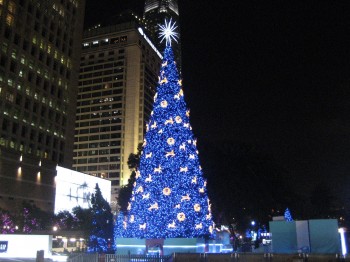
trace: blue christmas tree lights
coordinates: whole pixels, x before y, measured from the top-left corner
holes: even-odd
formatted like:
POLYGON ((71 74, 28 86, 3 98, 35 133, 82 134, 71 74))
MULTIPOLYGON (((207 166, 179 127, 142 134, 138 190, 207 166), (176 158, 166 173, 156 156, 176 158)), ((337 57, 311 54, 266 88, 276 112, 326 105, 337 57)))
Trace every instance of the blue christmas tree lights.
POLYGON ((92 204, 92 225, 88 243, 88 252, 95 253, 114 253, 115 251, 114 235, 113 226, 113 215, 109 204, 103 197, 98 184, 96 184, 95 192, 92 196, 91 202, 92 204))
POLYGON ((165 50, 159 77, 159 81, 150 120, 146 127, 146 133, 139 168, 136 175, 136 181, 133 187, 132 196, 128 205, 128 214, 123 217, 123 221, 117 221, 122 228, 116 232, 119 236, 151 239, 160 238, 180 238, 210 237, 213 235, 214 225, 211 212, 211 206, 207 194, 206 181, 203 177, 198 155, 196 143, 189 120, 190 113, 186 106, 182 86, 182 82, 179 77, 171 47, 168 43, 165 50))
POLYGON ((289 208, 286 208, 284 215, 285 221, 291 222, 292 221, 293 221, 289 208))

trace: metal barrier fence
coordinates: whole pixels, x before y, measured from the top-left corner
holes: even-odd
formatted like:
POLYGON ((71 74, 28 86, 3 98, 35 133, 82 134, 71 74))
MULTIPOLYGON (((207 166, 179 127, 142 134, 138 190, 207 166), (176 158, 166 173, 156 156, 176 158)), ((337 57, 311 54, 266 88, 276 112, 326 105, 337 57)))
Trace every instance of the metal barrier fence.
POLYGON ((81 253, 83 254, 79 254, 71 257, 66 261, 73 262, 98 262, 99 260, 99 255, 97 254, 89 254, 81 253))
POLYGON ((251 253, 237 253, 215 254, 193 254, 175 253, 173 256, 173 262, 332 262, 345 261, 350 262, 350 258, 345 258, 337 254, 281 254, 265 253, 267 254, 259 253, 251 253))
POLYGON ((163 256, 141 255, 129 255, 107 254, 79 254, 79 255, 72 257, 71 257, 66 261, 69 262, 172 262, 173 255, 163 256))
POLYGON ((345 261, 350 262, 350 258, 345 258, 337 254, 276 254, 270 253, 266 254, 256 253, 227 253, 223 254, 185 253, 174 253, 173 255, 163 256, 137 255, 100 254, 81 254, 71 257, 66 261, 71 262, 336 262, 345 261))
MULTIPOLYGON (((102 262, 136 262, 172 262, 172 255, 164 256, 143 255, 142 255, 106 255, 105 258, 106 259, 102 262)), ((101 262, 103 261, 98 261, 101 262)))

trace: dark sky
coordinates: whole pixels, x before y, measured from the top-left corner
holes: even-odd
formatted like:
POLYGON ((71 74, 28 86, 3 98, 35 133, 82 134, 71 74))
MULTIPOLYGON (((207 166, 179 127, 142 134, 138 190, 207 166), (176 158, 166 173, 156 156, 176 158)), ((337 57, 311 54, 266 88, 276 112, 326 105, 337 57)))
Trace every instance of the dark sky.
MULTIPOLYGON (((346 1, 303 1, 197 0, 179 0, 181 25, 183 73, 185 98, 191 111, 191 122, 195 134, 199 141, 245 143, 256 146, 276 158, 293 179, 309 183, 319 177, 335 181, 342 181, 342 188, 345 192, 349 181, 350 158, 350 3, 346 1)), ((87 24, 97 22, 102 17, 110 16, 126 8, 142 12, 144 0, 101 0, 97 1, 87 0, 86 18, 87 24)))

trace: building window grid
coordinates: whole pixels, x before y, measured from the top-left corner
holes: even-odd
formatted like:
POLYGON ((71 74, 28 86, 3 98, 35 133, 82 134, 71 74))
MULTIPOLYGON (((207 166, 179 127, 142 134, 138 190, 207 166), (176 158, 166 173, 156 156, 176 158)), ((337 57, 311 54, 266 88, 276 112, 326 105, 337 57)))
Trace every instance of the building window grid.
MULTIPOLYGON (((41 129, 46 131, 49 132, 49 130, 46 130, 45 123, 45 119, 47 119, 48 112, 51 112, 48 110, 46 110, 42 115, 44 118, 40 120, 40 122, 43 126, 42 125, 41 129)), ((36 99, 39 101, 43 99, 44 99, 39 92, 35 94, 36 99)), ((47 155, 47 150, 45 150, 45 147, 38 147, 38 149, 43 150, 44 153, 44 155, 48 156, 47 155)), ((28 118, 30 118, 31 114, 30 110, 26 110, 28 111, 24 113, 26 114, 28 118)), ((24 144, 23 142, 19 142, 21 152, 23 150, 24 144)), ((27 123, 27 121, 24 117, 23 119, 19 119, 20 122, 21 120, 25 123, 27 123)), ((12 141, 11 143, 11 147, 15 147, 14 144, 16 144, 12 141)), ((16 39, 16 44, 20 44, 20 40, 16 39)), ((36 82, 37 86, 41 86, 43 84, 36 82)), ((12 66, 12 71, 15 72, 15 66, 12 66)), ((52 141, 50 142, 46 142, 47 145, 49 145, 53 142, 52 141)), ((48 103, 48 105, 52 106, 52 103, 48 103)), ((43 153, 39 153, 42 155, 43 153)), ((36 76, 33 77, 36 78, 36 76)), ((29 92, 28 95, 30 95, 29 92)), ((30 127, 30 125, 27 126, 30 127)), ((23 126, 25 125, 24 123, 23 126)), ((28 131, 29 132, 30 128, 28 131)))
MULTIPOLYGON (((36 73, 31 72, 32 75, 31 77, 32 81, 36 80, 36 87, 42 87, 45 81, 42 81, 43 78, 39 75, 35 74, 36 73)), ((54 108, 56 104, 57 103, 54 103, 52 99, 48 99, 44 102, 47 104, 51 107, 54 108)), ((43 99, 42 94, 41 96, 41 91, 36 91, 36 93, 34 93, 34 95, 37 100, 42 99, 43 99)), ((29 93, 27 95, 31 96, 33 94, 29 93)), ((24 71, 28 71, 30 72, 29 70, 25 70, 25 68, 24 67, 24 71)), ((19 88, 22 85, 18 85, 19 88)), ((40 70, 36 70, 39 72, 40 72, 40 70)), ((15 78, 16 80, 19 78, 15 78)), ((30 86, 31 85, 27 86, 30 87, 30 86)), ((57 105, 56 108, 57 110, 57 105)))
MULTIPOLYGON (((96 68, 93 67, 100 64, 99 63, 94 64, 86 65, 81 69, 81 73, 80 80, 81 83, 79 87, 79 94, 88 93, 92 94, 92 88, 95 84, 86 84, 89 82, 82 82, 88 80, 93 80, 99 77, 103 79, 103 76, 99 76, 94 77, 91 73, 95 71, 99 73, 99 71, 105 71, 105 66, 103 66, 104 70, 96 68)), ((78 98, 78 105, 80 105, 80 108, 91 108, 90 105, 83 106, 83 103, 92 100, 89 98, 84 98, 78 98)), ((77 119, 77 123, 87 122, 91 122, 90 119, 77 119)), ((113 187, 119 186, 119 179, 114 179, 116 180, 110 179, 113 180, 113 187)), ((153 101, 154 90, 151 98, 150 96, 145 97, 145 101, 150 99, 153 101)), ((120 173, 113 173, 113 177, 119 178, 120 173)), ((122 152, 119 153, 121 159, 120 160, 120 164, 123 161, 122 152)), ((86 171, 89 173, 95 174, 99 171, 86 171)), ((89 127, 85 126, 81 128, 77 126, 77 129, 88 128, 92 126, 90 125, 89 127)), ((75 156, 75 160, 79 158, 84 158, 84 156, 75 156)), ((82 142, 77 142, 74 144, 78 145, 82 144, 86 141, 82 142)), ((98 62, 94 57, 91 61, 98 62)), ((120 145, 121 151, 123 150, 123 145, 120 145)), ((88 149, 83 149, 80 151, 88 151, 88 149)), ((121 123, 121 127, 124 129, 123 123, 121 123)), ((76 136, 78 139, 82 136, 78 135, 76 136)), ((119 169, 122 170, 122 166, 120 166, 119 169)), ((89 169, 85 167, 85 171, 89 169)), ((124 88, 119 89, 122 91, 124 88)), ((76 153, 79 149, 75 150, 76 153)), ((104 75, 104 76, 108 76, 108 74, 104 75)), ((143 126, 142 128, 139 130, 143 130, 143 126)), ((123 76, 124 79, 124 73, 123 76)), ((145 77, 148 78, 148 76, 145 77)), ((98 92, 100 91, 95 91, 98 92)), ((124 50, 123 51, 124 54, 124 50)))

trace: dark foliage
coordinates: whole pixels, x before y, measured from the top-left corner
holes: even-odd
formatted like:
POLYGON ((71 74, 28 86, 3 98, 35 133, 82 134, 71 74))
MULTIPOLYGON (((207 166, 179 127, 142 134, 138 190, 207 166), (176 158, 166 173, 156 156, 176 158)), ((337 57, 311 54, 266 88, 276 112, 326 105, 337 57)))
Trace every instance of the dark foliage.
POLYGON ((108 253, 112 253, 115 251, 114 238, 114 230, 113 215, 109 204, 103 197, 100 190, 98 184, 96 184, 95 193, 91 198, 92 210, 91 231, 88 243, 88 252, 108 253))
POLYGON ((19 230, 23 232, 24 233, 32 233, 33 231, 50 230, 51 230, 53 214, 44 211, 39 208, 35 205, 32 204, 25 201, 22 204, 22 208, 21 212, 17 213, 16 216, 16 222, 19 226, 19 230))
POLYGON ((138 168, 140 160, 140 158, 142 150, 142 144, 139 144, 137 149, 137 153, 135 154, 133 153, 129 155, 128 162, 128 166, 132 172, 130 177, 128 180, 128 184, 124 186, 121 186, 118 197, 118 204, 120 208, 120 211, 127 212, 127 210, 128 202, 131 197, 133 185, 136 180, 136 172, 138 168))

